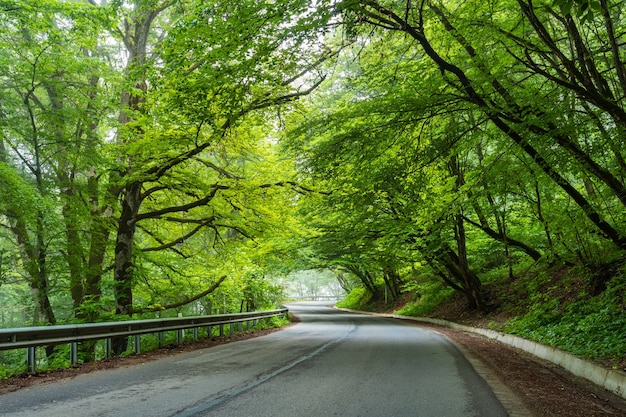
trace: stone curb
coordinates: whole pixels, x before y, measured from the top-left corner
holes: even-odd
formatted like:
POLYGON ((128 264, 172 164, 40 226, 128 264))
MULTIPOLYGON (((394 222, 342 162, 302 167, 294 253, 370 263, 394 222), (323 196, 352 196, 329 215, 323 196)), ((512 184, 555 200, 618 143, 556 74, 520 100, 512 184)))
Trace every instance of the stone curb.
POLYGON ((444 320, 424 317, 414 317, 391 314, 384 314, 345 309, 340 309, 346 311, 396 319, 426 322, 467 332, 476 333, 510 346, 517 348, 542 359, 546 360, 559 366, 576 376, 581 377, 621 397, 626 399, 626 373, 614 370, 606 369, 559 349, 541 344, 516 336, 487 329, 471 327, 444 320))

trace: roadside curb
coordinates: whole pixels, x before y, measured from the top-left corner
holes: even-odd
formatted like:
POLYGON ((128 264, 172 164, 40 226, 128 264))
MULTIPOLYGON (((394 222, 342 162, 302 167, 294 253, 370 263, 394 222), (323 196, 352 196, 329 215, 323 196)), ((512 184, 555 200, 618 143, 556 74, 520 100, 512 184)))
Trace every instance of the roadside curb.
POLYGON ((519 349, 537 357, 548 361, 561 367, 576 376, 581 377, 621 397, 626 399, 626 373, 614 370, 606 369, 564 351, 516 336, 487 329, 471 327, 444 320, 425 317, 414 317, 392 314, 374 313, 340 308, 340 310, 357 313, 397 319, 424 322, 438 325, 467 332, 479 334, 502 343, 519 349))

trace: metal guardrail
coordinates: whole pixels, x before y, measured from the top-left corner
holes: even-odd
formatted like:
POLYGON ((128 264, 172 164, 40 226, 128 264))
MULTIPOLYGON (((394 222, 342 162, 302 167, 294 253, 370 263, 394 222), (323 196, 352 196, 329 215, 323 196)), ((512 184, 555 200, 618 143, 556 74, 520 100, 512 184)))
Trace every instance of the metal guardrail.
POLYGON ((286 300, 291 301, 337 301, 342 297, 323 295, 319 296, 301 296, 287 297, 286 300))
POLYGON ((100 340, 106 339, 106 358, 111 357, 111 339, 117 337, 135 336, 135 353, 141 353, 141 341, 140 336, 144 334, 157 333, 161 336, 164 331, 177 331, 177 343, 182 343, 183 331, 187 329, 194 329, 194 339, 198 339, 198 328, 207 327, 208 334, 212 334, 212 326, 219 326, 219 336, 224 334, 223 325, 230 324, 230 333, 234 333, 234 324, 238 324, 238 330, 242 331, 244 322, 248 330, 251 322, 254 327, 257 321, 266 318, 285 315, 289 312, 287 308, 266 311, 207 316, 184 317, 144 320, 48 326, 0 329, 0 350, 27 348, 27 366, 32 373, 35 369, 35 352, 37 347, 65 344, 70 344, 70 361, 72 365, 78 364, 77 351, 78 343, 87 341, 100 340))

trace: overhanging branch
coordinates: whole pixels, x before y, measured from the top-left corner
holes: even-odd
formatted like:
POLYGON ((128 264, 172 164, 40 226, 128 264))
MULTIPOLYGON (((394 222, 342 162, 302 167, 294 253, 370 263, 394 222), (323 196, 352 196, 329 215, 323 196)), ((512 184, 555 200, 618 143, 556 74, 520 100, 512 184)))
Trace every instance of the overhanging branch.
POLYGON ((149 307, 141 308, 132 308, 132 314, 139 314, 147 312, 151 312, 165 310, 181 307, 197 300, 210 294, 216 290, 227 277, 226 274, 218 279, 219 280, 206 290, 202 292, 191 297, 184 297, 183 300, 162 306, 149 307))

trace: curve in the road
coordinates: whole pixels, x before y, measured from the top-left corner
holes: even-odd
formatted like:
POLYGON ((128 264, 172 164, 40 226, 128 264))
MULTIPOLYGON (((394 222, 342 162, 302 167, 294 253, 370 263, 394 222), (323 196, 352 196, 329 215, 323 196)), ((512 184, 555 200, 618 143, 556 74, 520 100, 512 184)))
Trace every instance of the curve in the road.
POLYGON ((74 379, 7 394, 0 396, 0 414, 17 417, 82 416, 168 417, 215 416, 343 416, 498 417, 509 415, 486 383, 452 344, 442 336, 414 325, 388 319, 341 312, 319 303, 292 303, 289 308, 300 319, 300 323, 269 335, 179 355, 134 367, 82 375, 74 379))

